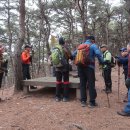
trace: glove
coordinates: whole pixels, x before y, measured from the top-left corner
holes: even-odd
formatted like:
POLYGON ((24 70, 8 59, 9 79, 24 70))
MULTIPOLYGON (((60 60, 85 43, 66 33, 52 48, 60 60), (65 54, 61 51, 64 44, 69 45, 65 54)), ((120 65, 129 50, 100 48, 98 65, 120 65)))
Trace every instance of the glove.
POLYGON ((130 88, 130 78, 127 78, 125 82, 125 85, 128 87, 126 88, 130 88))
POLYGON ((115 59, 119 59, 119 56, 115 56, 115 59))
POLYGON ((100 70, 104 67, 103 66, 102 64, 99 64, 99 68, 100 70))

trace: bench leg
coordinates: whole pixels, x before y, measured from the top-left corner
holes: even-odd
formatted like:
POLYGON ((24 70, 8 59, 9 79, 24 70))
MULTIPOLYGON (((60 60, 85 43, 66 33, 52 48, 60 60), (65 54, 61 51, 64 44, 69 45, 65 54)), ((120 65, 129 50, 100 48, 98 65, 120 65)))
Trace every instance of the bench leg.
POLYGON ((76 98, 78 99, 82 98, 80 96, 80 89, 78 87, 76 90, 76 98))
POLYGON ((23 92, 24 94, 28 94, 29 92, 29 86, 24 86, 23 88, 23 92))

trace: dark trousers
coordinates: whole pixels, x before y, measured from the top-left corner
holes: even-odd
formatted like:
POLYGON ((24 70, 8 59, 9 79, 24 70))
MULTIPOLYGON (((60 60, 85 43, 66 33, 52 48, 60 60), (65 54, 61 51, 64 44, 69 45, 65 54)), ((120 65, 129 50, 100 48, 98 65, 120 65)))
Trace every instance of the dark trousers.
POLYGON ((91 68, 87 67, 78 67, 79 74, 80 80, 80 87, 81 99, 81 103, 82 101, 86 102, 87 100, 87 93, 86 88, 88 84, 88 86, 90 100, 89 102, 91 103, 95 103, 95 100, 97 96, 97 93, 95 87, 95 70, 91 68))
POLYGON ((29 66, 31 65, 27 64, 22 64, 23 77, 24 80, 29 79, 31 79, 29 66))
POLYGON ((105 84, 106 90, 112 90, 112 86, 111 73, 111 68, 106 68, 104 69, 103 70, 103 76, 105 84))
POLYGON ((63 71, 56 71, 56 97, 61 98, 62 90, 62 86, 63 88, 63 97, 68 98, 69 98, 69 71, 61 72, 63 71), (63 78, 63 82, 62 84, 62 80, 63 78), (62 85, 63 83, 63 87, 62 85))
MULTIPOLYGON (((125 69, 123 73, 124 73, 125 81, 126 81, 128 74, 128 70, 125 69)), ((126 86, 126 87, 128 90, 129 92, 129 87, 126 86)))
POLYGON ((2 85, 2 81, 3 75, 4 73, 2 73, 4 72, 0 73, 0 89, 2 85))

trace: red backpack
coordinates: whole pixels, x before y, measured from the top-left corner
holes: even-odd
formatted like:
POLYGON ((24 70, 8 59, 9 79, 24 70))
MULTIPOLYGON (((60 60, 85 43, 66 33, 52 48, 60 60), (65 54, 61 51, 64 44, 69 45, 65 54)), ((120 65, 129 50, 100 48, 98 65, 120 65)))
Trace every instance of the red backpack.
POLYGON ((87 66, 90 62, 90 58, 89 53, 90 55, 90 48, 91 44, 80 44, 77 49, 77 55, 76 55, 74 63, 78 66, 87 66))

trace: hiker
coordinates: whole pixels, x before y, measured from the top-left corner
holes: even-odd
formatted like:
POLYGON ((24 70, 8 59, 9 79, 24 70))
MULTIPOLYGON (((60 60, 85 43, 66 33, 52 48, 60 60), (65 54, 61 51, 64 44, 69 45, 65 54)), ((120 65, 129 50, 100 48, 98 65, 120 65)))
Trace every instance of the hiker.
POLYGON ((112 91, 112 86, 111 73, 111 69, 112 71, 111 66, 111 60, 112 56, 108 49, 107 45, 103 44, 103 46, 102 44, 100 48, 101 50, 102 54, 103 52, 103 58, 106 64, 105 63, 102 67, 103 72, 102 73, 104 79, 105 85, 105 89, 102 89, 107 93, 111 93, 112 91))
MULTIPOLYGON (((88 64, 84 64, 78 65, 77 63, 78 68, 78 72, 80 79, 80 86, 81 102, 81 106, 84 107, 87 105, 87 95, 86 88, 88 85, 89 95, 89 106, 90 108, 95 107, 98 105, 96 102, 97 93, 95 87, 95 56, 97 57, 100 63, 104 63, 102 55, 95 42, 95 37, 93 36, 89 36, 87 37, 86 38, 86 42, 83 44, 81 44, 78 46, 82 45, 80 46, 87 44, 85 45, 89 46, 89 53, 88 51, 89 55, 89 60, 88 64)), ((77 50, 77 54, 75 53, 76 54, 75 61, 78 57, 78 52, 79 50, 77 50)), ((79 47, 77 48, 79 49, 79 47)), ((86 52, 87 54, 87 51, 86 52)), ((76 61, 75 62, 76 64, 76 61)))
MULTIPOLYGON (((130 89, 129 89, 128 94, 128 101, 126 105, 122 111, 118 111, 117 114, 123 116, 130 116, 130 89)), ((128 88, 130 88, 130 44, 129 42, 127 46, 128 56, 128 73, 127 78, 125 83, 126 83, 127 88, 128 88)))
POLYGON ((7 70, 7 69, 5 65, 7 65, 8 61, 8 60, 3 57, 3 55, 4 51, 5 51, 3 46, 1 44, 0 47, 0 88, 1 88, 3 76, 5 72, 6 75, 8 71, 7 70))
MULTIPOLYGON (((117 59, 117 64, 120 68, 123 64, 123 72, 125 80, 126 81, 128 73, 128 53, 127 48, 121 48, 120 51, 120 56, 116 56, 115 58, 117 59)), ((128 91, 127 93, 123 101, 123 102, 127 102, 128 100, 128 91)), ((130 89, 126 86, 126 87, 128 90, 130 89)))
MULTIPOLYGON (((24 80, 29 79, 31 79, 30 72, 30 67, 32 56, 31 57, 30 52, 32 47, 29 45, 25 45, 24 50, 21 55, 22 66, 23 78, 24 80)), ((30 86, 30 89, 35 89, 38 87, 30 86)), ((22 88, 21 88, 22 90, 24 89, 22 88)))
POLYGON ((67 48, 65 44, 65 41, 62 36, 61 38, 60 36, 59 40, 59 44, 54 47, 52 51, 51 58, 53 65, 54 67, 55 65, 56 79, 56 95, 55 99, 57 103, 58 102, 62 100, 62 86, 63 88, 63 102, 65 102, 69 101, 69 59, 72 59, 71 53, 68 48, 67 48), (57 59, 56 55, 58 55, 58 58, 60 57, 61 59, 57 59), (62 84, 62 78, 63 80, 63 87, 62 84))

